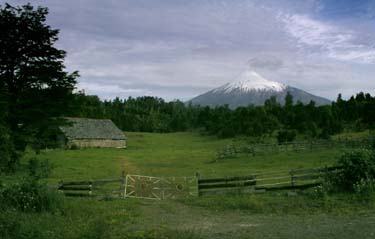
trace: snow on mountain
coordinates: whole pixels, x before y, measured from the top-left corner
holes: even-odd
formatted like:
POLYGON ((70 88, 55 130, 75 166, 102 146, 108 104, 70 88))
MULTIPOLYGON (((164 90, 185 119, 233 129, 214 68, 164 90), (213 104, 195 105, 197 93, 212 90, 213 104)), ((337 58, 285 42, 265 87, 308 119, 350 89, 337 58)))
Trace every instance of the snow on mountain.
POLYGON ((268 80, 264 78, 255 72, 249 70, 244 72, 233 82, 224 85, 213 90, 213 92, 218 92, 223 91, 227 93, 232 91, 235 90, 246 92, 254 90, 263 91, 272 91, 279 92, 285 90, 286 86, 285 85, 278 82, 268 80))
POLYGON ((263 105, 266 100, 273 96, 276 97, 277 102, 284 104, 285 97, 288 92, 293 96, 295 102, 299 101, 305 104, 307 104, 313 101, 318 105, 326 105, 331 103, 330 100, 317 96, 311 94, 300 89, 277 82, 266 79, 255 72, 249 70, 242 73, 236 80, 209 91, 191 99, 189 102, 196 105, 207 106, 215 106, 227 104, 231 108, 235 108, 240 106, 255 105, 263 105))

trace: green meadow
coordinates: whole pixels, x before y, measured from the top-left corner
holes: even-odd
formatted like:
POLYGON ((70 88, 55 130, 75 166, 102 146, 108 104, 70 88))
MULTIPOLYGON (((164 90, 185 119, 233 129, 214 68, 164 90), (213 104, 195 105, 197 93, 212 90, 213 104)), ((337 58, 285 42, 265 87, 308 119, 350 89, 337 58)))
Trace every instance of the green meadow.
POLYGON ((129 141, 127 149, 92 149, 70 150, 56 150, 45 152, 38 156, 43 159, 49 159, 55 167, 50 179, 52 182, 60 180, 76 180, 113 178, 121 176, 123 170, 127 174, 136 174, 152 176, 194 176, 197 171, 204 177, 233 176, 248 175, 252 173, 320 167, 333 165, 340 154, 339 150, 324 150, 301 152, 291 152, 262 156, 241 155, 216 162, 217 152, 227 145, 246 145, 247 141, 243 138, 227 139, 219 139, 215 137, 203 136, 197 133, 171 133, 167 134, 147 133, 138 133, 128 132, 129 141))
MULTIPOLYGON (((175 200, 122 199, 98 198, 62 198, 62 209, 55 212, 33 213, 21 213, 16 211, 6 210, 1 218, 14 218, 13 226, 18 227, 24 238, 375 238, 375 209, 373 201, 363 201, 347 194, 331 195, 321 195, 316 188, 302 192, 269 192, 258 194, 194 197, 175 200)), ((229 144, 238 145, 246 145, 249 139, 243 138, 221 139, 192 132, 161 134, 128 132, 128 149, 102 149, 56 150, 43 151, 38 155, 30 153, 25 157, 24 168, 27 158, 34 157, 49 160, 53 166, 53 172, 47 180, 49 185, 53 186, 60 180, 68 181, 113 178, 120 177, 122 173, 155 176, 194 176, 198 171, 203 178, 248 175, 254 173, 320 167, 334 165, 342 151, 336 149, 295 152, 287 152, 269 155, 257 156, 241 155, 237 157, 216 161, 217 152, 229 144)))

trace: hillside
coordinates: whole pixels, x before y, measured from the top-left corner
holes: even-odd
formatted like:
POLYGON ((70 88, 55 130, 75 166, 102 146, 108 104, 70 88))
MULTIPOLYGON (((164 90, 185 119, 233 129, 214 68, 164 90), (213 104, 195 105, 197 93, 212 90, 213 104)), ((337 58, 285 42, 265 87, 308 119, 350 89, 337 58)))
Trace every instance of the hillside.
POLYGON ((303 90, 277 82, 265 79, 254 71, 245 71, 234 81, 223 85, 217 88, 213 89, 194 98, 188 101, 195 105, 208 106, 215 106, 227 104, 231 108, 235 108, 239 106, 246 106, 251 104, 256 105, 263 105, 266 100, 275 95, 277 102, 284 105, 284 99, 288 92, 293 96, 295 102, 299 101, 307 105, 310 101, 314 101, 318 105, 326 105, 331 103, 330 100, 311 94, 303 90))

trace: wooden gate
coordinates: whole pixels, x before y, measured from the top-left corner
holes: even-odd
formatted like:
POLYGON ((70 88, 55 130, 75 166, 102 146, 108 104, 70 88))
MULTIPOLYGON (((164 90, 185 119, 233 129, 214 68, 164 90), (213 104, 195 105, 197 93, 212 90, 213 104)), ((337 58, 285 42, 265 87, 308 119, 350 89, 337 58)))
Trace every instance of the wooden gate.
POLYGON ((193 196, 198 195, 197 184, 197 177, 156 177, 137 175, 127 175, 125 185, 124 198, 140 198, 161 200, 164 199, 174 199, 180 197, 193 196))

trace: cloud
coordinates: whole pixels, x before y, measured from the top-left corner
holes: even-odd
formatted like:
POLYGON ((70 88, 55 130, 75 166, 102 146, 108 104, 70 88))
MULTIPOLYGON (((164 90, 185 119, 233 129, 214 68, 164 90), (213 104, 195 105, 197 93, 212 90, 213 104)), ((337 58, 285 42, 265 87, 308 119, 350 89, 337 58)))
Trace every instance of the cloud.
POLYGON ((284 63, 285 62, 281 59, 276 58, 269 56, 258 56, 248 60, 248 64, 250 68, 259 69, 263 69, 276 70, 282 67, 284 63))
POLYGON ((295 14, 293 15, 288 15, 279 17, 285 24, 285 30, 292 36, 298 40, 299 48, 305 50, 310 48, 312 50, 316 52, 322 53, 331 58, 339 60, 371 64, 375 63, 375 50, 374 46, 365 45, 355 42, 359 39, 356 32, 343 29, 339 27, 330 24, 315 20, 307 16, 295 14))
POLYGON ((126 97, 130 95, 142 96, 145 95, 152 95, 152 92, 146 89, 142 89, 124 88, 118 85, 113 85, 111 84, 105 85, 97 83, 85 82, 79 82, 77 85, 77 90, 83 91, 90 94, 97 95, 101 95, 101 98, 105 99, 109 99, 113 98, 114 95, 120 97, 126 97))
MULTIPOLYGON (((304 1, 284 0, 275 1, 269 0, 209 0, 205 1, 197 0, 182 1, 178 0, 107 0, 76 0, 54 1, 35 0, 32 4, 49 6, 50 10, 47 22, 55 28, 60 29, 58 47, 67 51, 66 65, 69 71, 80 70, 79 87, 84 88, 88 94, 97 94, 104 99, 152 94, 167 99, 188 99, 234 79, 242 71, 249 67, 270 79, 298 87, 319 95, 334 99, 340 91, 348 95, 360 90, 367 90, 374 87, 370 77, 374 77, 374 46, 369 44, 375 41, 373 23, 367 18, 354 17, 348 18, 332 18, 329 13, 330 9, 336 9, 334 5, 328 7, 327 0, 308 0, 304 1)), ((28 0, 14 0, 16 4, 28 3, 28 0)), ((373 12, 370 4, 366 13, 373 12)))

